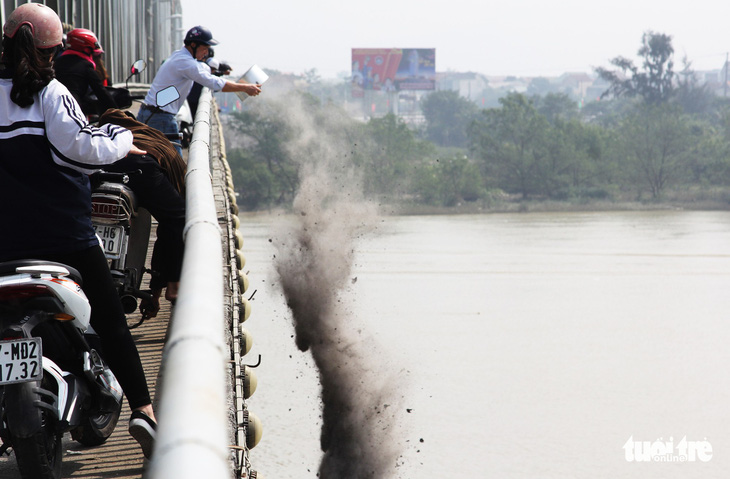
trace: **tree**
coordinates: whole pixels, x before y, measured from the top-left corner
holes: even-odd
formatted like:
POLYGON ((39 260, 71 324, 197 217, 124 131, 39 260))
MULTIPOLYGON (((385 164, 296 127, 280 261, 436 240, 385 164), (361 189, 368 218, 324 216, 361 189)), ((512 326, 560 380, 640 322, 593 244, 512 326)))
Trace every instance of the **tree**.
POLYGON ((500 99, 501 108, 483 110, 480 118, 473 123, 470 132, 471 145, 476 154, 483 162, 486 176, 495 178, 498 186, 508 191, 518 192, 525 198, 540 192, 545 179, 542 174, 547 156, 546 146, 549 124, 545 117, 538 113, 533 103, 525 96, 516 92, 500 99))
POLYGON ((642 35, 642 45, 638 52, 639 56, 643 58, 643 69, 641 70, 629 59, 619 56, 609 62, 619 70, 610 70, 600 67, 596 69, 596 73, 603 79, 610 83, 610 87, 601 95, 602 99, 610 94, 616 97, 624 96, 639 97, 646 102, 654 105, 667 102, 671 97, 674 91, 673 83, 675 76, 673 69, 674 64, 672 59, 674 52, 670 36, 649 31, 642 35))
POLYGON ((691 175, 688 179, 697 184, 715 184, 722 183, 726 178, 728 158, 728 145, 717 127, 708 121, 697 116, 691 116, 686 121, 690 136, 687 146, 687 166, 691 175))
POLYGON ((568 121, 579 117, 579 111, 576 102, 564 93, 550 93, 542 97, 534 97, 532 98, 538 112, 544 116, 552 125, 559 121, 568 121))
POLYGON ((717 104, 715 96, 708 84, 702 83, 691 67, 691 63, 686 57, 683 61, 683 68, 678 77, 675 100, 682 108, 684 112, 690 114, 711 115, 714 111, 717 104))
POLYGON ((633 114, 624 120, 619 129, 619 150, 625 162, 624 170, 627 174, 627 180, 633 180, 641 187, 648 187, 652 199, 658 199, 670 183, 675 182, 686 176, 688 167, 687 154, 691 139, 687 120, 675 105, 639 105, 633 114))
POLYGON ((426 119, 426 138, 441 146, 463 148, 467 146, 467 129, 470 123, 476 116, 478 112, 478 107, 468 99, 460 97, 457 91, 444 90, 431 93, 421 102, 421 107, 426 119))
POLYGON ((262 101, 254 103, 248 109, 232 114, 228 126, 244 138, 246 152, 232 155, 231 168, 235 178, 240 180, 235 184, 244 200, 241 204, 246 204, 253 208, 275 205, 288 205, 294 197, 298 186, 297 167, 293 161, 287 148, 287 143, 293 137, 294 133, 286 118, 281 107, 277 104, 262 101))
POLYGON ((603 157, 604 146, 600 128, 585 124, 576 119, 565 121, 559 119, 552 124, 546 139, 546 159, 543 163, 541 176, 544 180, 541 183, 544 195, 553 198, 564 199, 570 197, 596 196, 595 187, 600 162, 603 157))
POLYGON ((274 205, 281 196, 277 191, 277 183, 275 175, 268 169, 264 163, 258 161, 247 150, 240 148, 234 148, 226 156, 231 167, 232 180, 238 195, 237 203, 245 210, 254 211, 274 205))
POLYGON ((415 169, 414 174, 413 191, 421 201, 427 204, 442 206, 454 206, 464 201, 475 201, 485 196, 485 191, 482 185, 482 179, 478 167, 464 155, 456 155, 450 158, 438 159, 432 162, 425 163, 415 169))
POLYGON ((361 158, 367 192, 381 194, 397 194, 408 190, 407 174, 412 166, 421 161, 432 153, 432 145, 418 140, 415 135, 402 120, 391 113, 381 118, 372 118, 367 125, 367 131, 372 141, 370 152, 361 158))

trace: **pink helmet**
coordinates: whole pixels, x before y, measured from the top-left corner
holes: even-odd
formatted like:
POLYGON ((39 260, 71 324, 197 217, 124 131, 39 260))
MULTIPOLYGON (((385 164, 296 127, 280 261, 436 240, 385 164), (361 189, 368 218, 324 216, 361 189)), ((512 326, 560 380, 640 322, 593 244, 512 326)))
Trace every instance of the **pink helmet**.
POLYGON ((49 7, 42 4, 32 3, 27 3, 19 6, 10 14, 3 28, 3 34, 10 38, 13 38, 19 27, 25 24, 29 25, 32 31, 36 48, 51 48, 62 44, 63 36, 63 31, 61 22, 57 14, 49 7))

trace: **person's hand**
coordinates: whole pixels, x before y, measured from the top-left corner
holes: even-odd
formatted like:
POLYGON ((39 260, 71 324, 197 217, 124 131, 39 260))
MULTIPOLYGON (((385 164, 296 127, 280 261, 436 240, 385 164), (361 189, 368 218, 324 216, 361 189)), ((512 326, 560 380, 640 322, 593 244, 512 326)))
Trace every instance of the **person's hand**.
POLYGON ((129 152, 129 154, 142 155, 144 155, 148 152, 140 149, 133 145, 129 152))
POLYGON ((161 289, 151 290, 151 294, 149 298, 142 298, 139 305, 139 309, 142 315, 143 320, 152 318, 156 317, 159 311, 160 307, 159 301, 161 294, 161 289))
POLYGON ((244 92, 251 96, 256 96, 260 94, 261 92, 261 85, 259 84, 244 84, 244 92))

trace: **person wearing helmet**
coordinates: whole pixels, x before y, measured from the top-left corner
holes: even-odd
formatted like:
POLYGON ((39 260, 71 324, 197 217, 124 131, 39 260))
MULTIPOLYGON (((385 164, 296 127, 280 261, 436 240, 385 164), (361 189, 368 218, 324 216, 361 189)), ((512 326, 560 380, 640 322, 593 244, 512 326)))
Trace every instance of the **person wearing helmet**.
MULTIPOLYGON (((218 44, 210 30, 202 26, 197 26, 190 29, 186 34, 183 48, 174 52, 163 63, 160 67, 145 98, 138 115, 138 120, 167 134, 178 135, 179 131, 175 116, 182 106, 195 82, 209 88, 214 91, 235 92, 241 91, 255 97, 262 91, 260 85, 241 82, 235 82, 212 75, 209 68, 202 62, 207 58, 210 47, 218 44), (158 92, 173 85, 179 94, 178 99, 167 105, 157 105, 156 98, 158 92)), ((176 148, 182 157, 182 149, 179 143, 175 143, 176 148)))
POLYGON ((88 174, 131 154, 143 155, 147 152, 134 147, 132 133, 123 127, 108 125, 98 128, 90 126, 69 90, 54 78, 52 58, 62 41, 62 27, 59 18, 51 8, 41 4, 27 3, 15 8, 3 26, 2 55, 0 63, 0 117, 3 133, 0 139, 0 217, 4 228, 0 238, 0 261, 33 258, 59 262, 75 268, 84 276, 83 289, 91 305, 91 324, 100 338, 105 359, 121 384, 131 409, 130 432, 140 443, 145 454, 149 456, 153 444, 156 424, 144 371, 136 346, 132 337, 104 255, 91 222, 91 194, 88 174))
MULTIPOLYGON (((221 63, 214 58, 212 46, 209 50, 209 54, 204 62, 209 68, 212 75, 219 76, 229 75, 232 71, 232 67, 225 63, 221 63)), ((198 103, 203 86, 200 83, 194 82, 190 92, 187 97, 187 100, 190 111, 193 118, 195 117, 197 110, 198 103)))
POLYGON ((110 108, 117 108, 118 106, 110 93, 104 86, 103 81, 97 71, 97 64, 103 51, 96 36, 92 31, 82 28, 76 28, 67 33, 66 38, 67 49, 54 61, 54 68, 57 79, 67 87, 87 115, 99 115, 110 108), (96 98, 91 97, 92 93, 96 98))

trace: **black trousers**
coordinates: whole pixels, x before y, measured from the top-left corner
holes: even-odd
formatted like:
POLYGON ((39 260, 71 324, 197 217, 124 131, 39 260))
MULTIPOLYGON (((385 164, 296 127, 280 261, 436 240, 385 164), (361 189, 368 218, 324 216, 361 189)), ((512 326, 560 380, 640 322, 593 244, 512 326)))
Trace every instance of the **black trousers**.
POLYGON ((152 157, 131 155, 113 164, 105 167, 106 171, 127 172, 142 170, 142 175, 131 175, 128 185, 134 192, 140 206, 148 210, 158 223, 157 236, 151 260, 151 268, 156 274, 151 275, 150 286, 153 290, 165 287, 168 282, 177 282, 180 278, 184 249, 183 232, 185 221, 185 201, 168 179, 163 168, 152 157))
POLYGON ((103 357, 117 378, 124 391, 131 409, 139 408, 151 403, 149 391, 139 354, 127 324, 124 312, 112 279, 102 247, 96 246, 76 253, 44 255, 32 258, 59 262, 77 269, 82 276, 83 290, 89 300, 91 307, 91 325, 101 340, 103 357))

